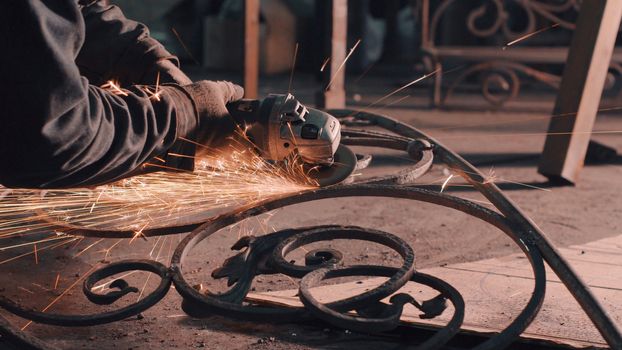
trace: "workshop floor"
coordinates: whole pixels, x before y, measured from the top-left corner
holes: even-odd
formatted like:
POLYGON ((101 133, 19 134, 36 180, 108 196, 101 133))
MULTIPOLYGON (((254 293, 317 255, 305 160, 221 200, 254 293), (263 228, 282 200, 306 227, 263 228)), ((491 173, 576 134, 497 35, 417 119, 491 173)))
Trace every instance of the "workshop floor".
MULTIPOLYGON (((580 182, 574 187, 550 187, 544 178, 536 172, 539 153, 542 149, 553 95, 549 94, 529 104, 528 112, 513 107, 511 111, 481 112, 458 109, 444 110, 414 109, 412 105, 421 105, 426 91, 416 90, 414 96, 379 111, 423 129, 462 155, 486 173, 493 170, 502 189, 526 212, 559 247, 581 244, 621 234, 622 228, 622 156, 610 164, 588 165, 582 173, 580 182)), ((258 226, 279 228, 325 224, 349 224, 378 229, 396 234, 410 242, 416 252, 418 269, 505 256, 519 251, 509 239, 491 227, 456 211, 402 200, 357 198, 321 200, 279 210, 269 219, 253 221, 230 230, 224 230, 196 249, 191 258, 190 279, 209 284, 211 290, 221 290, 224 284, 209 282, 209 273, 231 254, 229 248, 242 232, 258 226)), ((71 329, 30 324, 27 331, 63 349, 178 349, 196 348, 261 349, 378 348, 381 340, 325 326, 299 325, 275 325, 242 322, 216 317, 200 320, 187 317, 180 308, 181 298, 172 289, 165 299, 138 317, 102 326, 71 329)), ((0 289, 21 303, 40 308, 46 305, 102 260, 102 249, 115 244, 116 240, 98 242, 98 247, 75 257, 79 251, 97 240, 89 239, 74 247, 61 248, 38 253, 38 264, 30 257, 0 265, 0 289), (61 278, 54 290, 57 275, 61 278)), ((108 260, 148 257, 149 253, 165 262, 181 237, 169 237, 118 243, 108 260)), ((372 84, 374 78, 369 78, 370 84, 354 86, 349 94, 352 103, 363 107, 397 87, 398 83, 372 84)), ((99 311, 83 297, 79 283, 47 312, 89 313, 99 311)), ((391 262, 392 256, 379 249, 357 242, 349 242, 342 250, 353 261, 391 262)), ((407 163, 398 152, 365 150, 377 156, 371 168, 362 172, 367 175, 394 171, 407 163)), ((256 286, 257 291, 295 288, 295 284, 286 277, 261 277, 256 286)), ((594 130, 622 130, 622 113, 613 111, 599 116, 594 130)), ((436 164, 420 182, 439 185, 447 176, 446 169, 436 164)), ((482 200, 475 192, 452 181, 446 191, 469 199, 482 200)), ((598 134, 593 139, 622 151, 622 137, 618 134, 598 134)), ((298 88, 304 83, 297 81, 295 91, 305 102, 312 102, 313 88, 298 88)), ((264 93, 285 87, 282 79, 274 83, 270 81, 261 88, 264 93)), ((136 274, 127 278, 142 287, 147 275, 136 274)), ((3 312, 15 325, 24 326, 26 322, 3 312)), ((156 278, 148 280, 146 292, 155 286, 156 278)), ((469 102, 471 97, 460 96, 462 102, 469 102)), ((406 95, 395 96, 391 101, 406 95)))

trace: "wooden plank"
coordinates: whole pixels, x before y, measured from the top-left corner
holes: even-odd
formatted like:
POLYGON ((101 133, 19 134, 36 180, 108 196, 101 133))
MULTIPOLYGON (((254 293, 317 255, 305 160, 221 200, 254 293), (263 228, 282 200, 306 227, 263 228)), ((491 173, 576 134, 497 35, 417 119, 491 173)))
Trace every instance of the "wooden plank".
POLYGON ((560 180, 564 182, 575 183, 583 166, 586 153, 603 89, 622 15, 622 1, 618 0, 587 1, 581 8, 569 52, 553 114, 565 116, 551 119, 543 152, 538 171, 552 180, 560 180))
MULTIPOLYGON (((465 320, 462 326, 462 331, 490 334, 497 333, 510 323, 526 303, 532 287, 532 281, 504 276, 465 271, 456 273, 438 270, 426 271, 430 272, 455 286, 466 299, 465 320)), ((565 296, 563 285, 549 285, 547 298, 537 319, 521 337, 525 339, 546 341, 576 347, 603 347, 607 345, 597 332, 591 328, 589 320, 578 306, 569 308, 562 312, 557 308, 551 307, 552 303, 564 304, 575 300, 569 294, 565 296)), ((373 279, 341 284, 337 286, 323 286, 313 289, 314 295, 325 303, 362 293, 382 283, 386 279, 374 278, 373 279)), ((287 291, 260 293, 249 293, 248 301, 288 307, 298 307, 302 306, 297 296, 297 289, 287 291)), ((420 319, 418 310, 409 305, 404 310, 401 320, 406 324, 441 327, 448 322, 453 312, 451 305, 441 316, 434 319, 420 319)), ((434 297, 437 293, 424 286, 409 284, 399 291, 413 295, 417 300, 422 301, 434 297)), ((622 295, 619 291, 598 290, 597 296, 614 301, 622 295)))
POLYGON ((244 3, 244 86, 246 98, 258 98, 259 63, 259 25, 260 9, 259 0, 245 0, 244 3))
POLYGON ((323 52, 325 52, 325 57, 330 57, 330 60, 323 72, 322 77, 322 89, 316 95, 316 103, 319 108, 345 108, 345 67, 340 67, 346 58, 347 32, 347 0, 326 0, 316 2, 316 10, 322 25, 323 52))
MULTIPOLYGON (((530 296, 533 288, 533 276, 528 263, 522 254, 514 254, 505 257, 420 270, 443 279, 459 290, 466 302, 465 321, 462 330, 483 333, 495 333, 501 330, 520 312, 530 296)), ((526 339, 536 339, 576 347, 607 347, 605 342, 570 293, 547 266, 547 292, 541 311, 522 337, 526 339)), ((622 278, 622 235, 598 241, 560 249, 561 254, 568 259, 577 272, 581 275, 614 319, 622 319, 622 278)), ((373 278, 364 280, 314 288, 314 295, 324 302, 335 300, 361 293, 383 282, 386 278, 373 278)), ((296 290, 249 294, 249 301, 286 306, 301 306, 296 290)), ((452 313, 451 307, 442 315, 432 320, 420 320, 418 310, 407 306, 402 318, 402 322, 424 325, 441 326, 448 321, 452 313)), ((408 292, 420 301, 436 296, 435 292, 426 287, 414 284, 409 284, 400 291, 408 292)))

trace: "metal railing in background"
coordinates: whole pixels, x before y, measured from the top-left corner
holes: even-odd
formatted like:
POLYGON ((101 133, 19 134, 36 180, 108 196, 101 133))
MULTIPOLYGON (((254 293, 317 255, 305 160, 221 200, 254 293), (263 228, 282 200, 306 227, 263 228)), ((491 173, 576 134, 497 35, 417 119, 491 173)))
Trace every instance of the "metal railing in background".
MULTIPOLYGON (((537 81, 553 89, 558 89, 561 80, 560 69, 549 69, 554 66, 561 67, 566 61, 571 35, 575 28, 575 21, 581 2, 576 0, 566 0, 554 2, 539 0, 489 0, 474 2, 450 0, 421 0, 421 47, 425 69, 429 72, 437 71, 431 89, 431 101, 433 106, 440 107, 448 104, 455 91, 475 82, 482 96, 494 107, 498 107, 514 99, 519 95, 522 83, 528 80, 537 81), (457 62, 461 69, 449 83, 443 84, 443 72, 447 61, 457 62), (539 40, 550 28, 551 34, 546 42, 539 40), (441 33, 447 29, 450 37, 441 33)), ((622 75, 622 48, 614 51, 605 88, 617 93, 622 75)))

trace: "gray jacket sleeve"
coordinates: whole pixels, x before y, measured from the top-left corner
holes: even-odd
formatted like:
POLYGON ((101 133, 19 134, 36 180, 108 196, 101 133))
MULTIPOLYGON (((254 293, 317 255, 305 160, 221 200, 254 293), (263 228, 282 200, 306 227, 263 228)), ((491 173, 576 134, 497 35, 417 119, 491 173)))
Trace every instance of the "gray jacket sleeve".
POLYGON ((168 83, 191 84, 190 80, 178 67, 179 63, 177 57, 170 53, 156 40, 151 37, 148 29, 145 25, 126 18, 117 6, 106 5, 99 1, 79 1, 86 4, 80 6, 85 23, 85 40, 76 59, 77 64, 83 76, 87 77, 92 84, 101 85, 108 80, 115 80, 126 86, 136 84, 155 84, 157 73, 160 72, 160 82, 168 83))
POLYGON ((71 0, 2 0, 0 4, 0 74, 2 78, 0 92, 0 183, 10 187, 53 188, 91 186, 109 182, 139 171, 144 163, 157 157, 165 160, 165 167, 191 169, 193 164, 179 162, 184 158, 166 156, 171 151, 192 156, 194 149, 178 138, 183 137, 192 138, 198 124, 196 108, 192 98, 179 86, 160 86, 161 100, 151 99, 141 86, 133 86, 119 95, 90 84, 80 73, 75 61, 84 43, 85 23, 77 3, 71 0))

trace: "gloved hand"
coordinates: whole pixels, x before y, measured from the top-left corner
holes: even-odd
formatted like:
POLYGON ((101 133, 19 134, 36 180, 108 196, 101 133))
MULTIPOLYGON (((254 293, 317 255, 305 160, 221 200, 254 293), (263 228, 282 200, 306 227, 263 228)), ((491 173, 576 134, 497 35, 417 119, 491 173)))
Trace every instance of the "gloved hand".
POLYGON ((227 81, 211 81, 203 80, 183 87, 190 95, 194 101, 198 112, 199 123, 196 141, 209 147, 221 147, 226 143, 226 139, 234 133, 236 125, 232 118, 229 115, 226 104, 243 98, 244 92, 242 87, 227 81))

